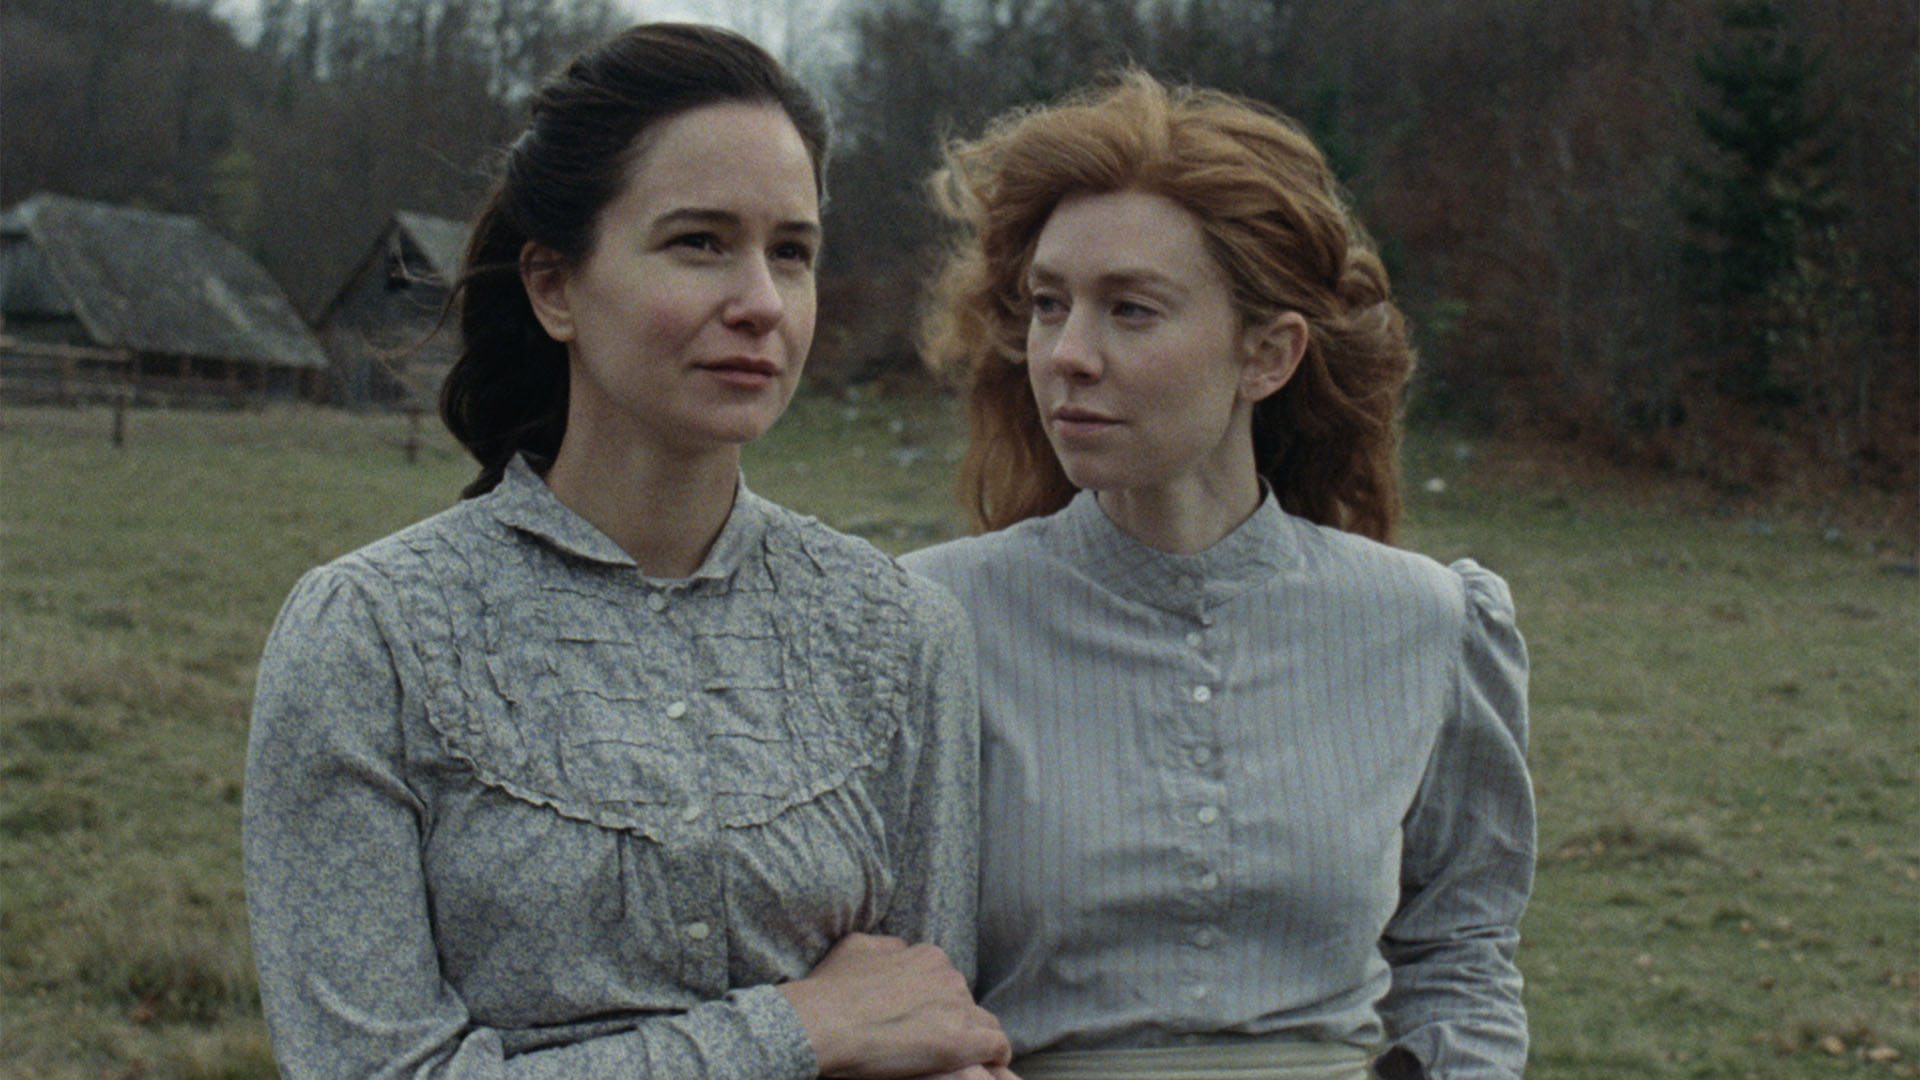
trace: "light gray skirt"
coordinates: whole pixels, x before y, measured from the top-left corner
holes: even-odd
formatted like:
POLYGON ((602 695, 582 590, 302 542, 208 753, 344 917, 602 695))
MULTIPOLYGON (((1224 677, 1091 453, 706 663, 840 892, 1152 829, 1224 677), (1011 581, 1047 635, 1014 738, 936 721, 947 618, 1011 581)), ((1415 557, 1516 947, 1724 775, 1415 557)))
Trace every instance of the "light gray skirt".
POLYGON ((1138 1049, 1043 1052, 1016 1059, 1011 1068, 1023 1080, 1368 1080, 1371 1053, 1345 1044, 1292 1041, 1272 1041, 1138 1049))

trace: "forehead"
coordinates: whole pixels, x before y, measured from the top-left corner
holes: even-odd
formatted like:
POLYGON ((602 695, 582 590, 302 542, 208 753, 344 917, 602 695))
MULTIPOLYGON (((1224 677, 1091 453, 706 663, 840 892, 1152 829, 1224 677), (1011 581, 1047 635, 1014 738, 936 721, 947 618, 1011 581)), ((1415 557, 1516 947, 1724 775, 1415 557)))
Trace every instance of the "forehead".
POLYGON ((1035 273, 1068 274, 1107 274, 1139 270, 1190 282, 1196 277, 1224 280, 1224 275, 1208 250, 1200 220, 1188 210, 1164 196, 1138 191, 1079 193, 1063 198, 1044 223, 1035 245, 1032 268, 1035 273))
POLYGON ((696 107, 657 123, 644 134, 629 164, 625 188, 613 204, 652 216, 693 206, 769 214, 783 221, 817 223, 819 207, 813 163, 803 138, 782 109, 772 104, 731 102, 696 107))

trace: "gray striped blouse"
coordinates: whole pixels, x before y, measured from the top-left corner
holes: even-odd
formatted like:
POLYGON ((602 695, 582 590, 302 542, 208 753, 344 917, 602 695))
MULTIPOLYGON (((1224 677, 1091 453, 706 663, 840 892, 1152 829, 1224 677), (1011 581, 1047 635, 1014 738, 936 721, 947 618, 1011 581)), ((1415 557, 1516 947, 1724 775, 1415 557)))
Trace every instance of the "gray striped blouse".
POLYGON ((1439 1080, 1520 1075, 1528 1041, 1514 954, 1534 861, 1533 803, 1526 765, 1526 657, 1504 582, 1468 560, 1451 566, 1286 515, 1271 497, 1237 530, 1200 555, 1163 554, 1121 533, 1085 491, 1058 514, 909 555, 908 567, 951 587, 972 616, 981 664, 983 797, 980 992, 1020 1051, 1161 1046, 1278 1037, 1399 1046, 1439 1080))
POLYGON ((774 983, 806 974, 836 940, 857 930, 937 943, 969 971, 974 930, 977 718, 968 627, 952 598, 869 547, 742 490, 704 565, 687 580, 649 580, 614 542, 562 505, 522 460, 513 463, 500 487, 306 575, 288 598, 261 662, 247 767, 243 830, 248 898, 266 1019, 284 1076, 630 1080, 654 1077, 801 1080, 818 1069, 806 1031, 774 983))

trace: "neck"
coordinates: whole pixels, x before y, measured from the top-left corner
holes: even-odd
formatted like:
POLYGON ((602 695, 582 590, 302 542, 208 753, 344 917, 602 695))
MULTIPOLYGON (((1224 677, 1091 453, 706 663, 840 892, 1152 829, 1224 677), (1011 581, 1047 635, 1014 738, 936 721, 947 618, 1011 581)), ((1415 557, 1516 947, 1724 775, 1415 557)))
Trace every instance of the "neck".
POLYGON ((691 457, 668 457, 636 447, 619 454, 601 448, 589 453, 564 439, 545 480, 558 499, 620 545, 648 576, 668 578, 689 577, 704 560, 731 513, 738 483, 739 457, 737 447, 691 457))
POLYGON ((1119 529, 1140 542, 1161 551, 1177 554, 1194 554, 1211 548, 1253 514, 1260 504, 1262 494, 1257 474, 1250 471, 1228 483, 1187 485, 1165 488, 1117 489, 1098 492, 1100 508, 1119 529))

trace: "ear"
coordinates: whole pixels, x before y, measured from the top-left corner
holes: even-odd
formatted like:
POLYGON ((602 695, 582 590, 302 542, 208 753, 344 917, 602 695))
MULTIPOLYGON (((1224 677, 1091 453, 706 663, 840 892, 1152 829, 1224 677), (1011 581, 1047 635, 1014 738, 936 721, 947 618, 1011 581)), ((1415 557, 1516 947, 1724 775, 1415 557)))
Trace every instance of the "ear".
POLYGON ((549 248, 529 240, 521 250, 519 258, 519 274, 534 312, 548 335, 557 342, 566 343, 573 339, 575 330, 568 288, 568 269, 560 254, 549 248))
POLYGON ((1279 391, 1295 374, 1308 346, 1310 329, 1305 317, 1296 311, 1284 311, 1265 323, 1248 327, 1243 338, 1244 358, 1241 380, 1241 396, 1249 402, 1258 402, 1279 391))

